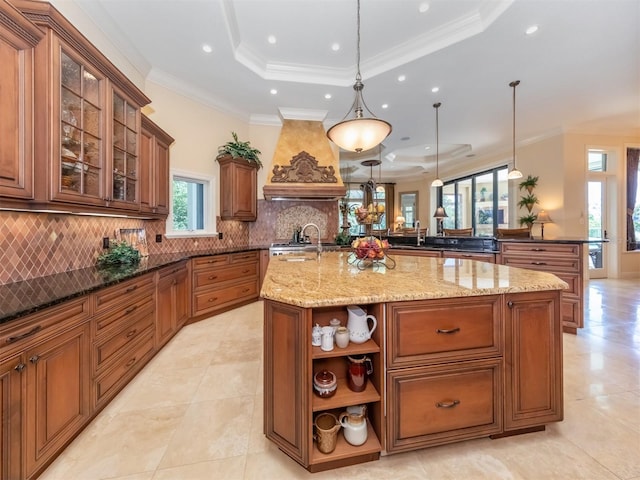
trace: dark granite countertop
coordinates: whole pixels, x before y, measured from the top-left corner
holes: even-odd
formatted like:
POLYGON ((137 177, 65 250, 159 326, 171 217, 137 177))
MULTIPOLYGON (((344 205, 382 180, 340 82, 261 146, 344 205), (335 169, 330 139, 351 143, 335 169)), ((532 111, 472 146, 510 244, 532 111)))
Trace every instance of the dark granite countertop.
POLYGON ((512 242, 531 243, 533 242, 538 243, 542 242, 552 244, 574 244, 578 243, 582 244, 593 243, 606 243, 610 241, 608 239, 589 237, 590 238, 580 237, 562 237, 550 239, 537 237, 531 238, 497 238, 496 241, 501 242, 512 242))
POLYGON ((137 266, 131 267, 127 266, 123 267, 104 269, 93 267, 70 271, 8 284, 0 286, 0 324, 8 322, 43 309, 121 282, 159 269, 181 261, 203 256, 265 249, 268 246, 245 246, 205 251, 153 255, 143 258, 137 266))

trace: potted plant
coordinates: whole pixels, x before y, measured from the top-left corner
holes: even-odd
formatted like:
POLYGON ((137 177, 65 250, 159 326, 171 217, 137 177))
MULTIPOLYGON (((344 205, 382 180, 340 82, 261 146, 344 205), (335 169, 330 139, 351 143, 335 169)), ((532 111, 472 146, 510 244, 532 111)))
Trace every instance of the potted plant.
POLYGON ((537 197, 533 194, 528 194, 528 195, 521 197, 520 201, 518 202, 518 206, 521 207, 526 206, 526 207, 530 213, 531 212, 534 205, 538 203, 538 201, 537 197))
POLYGON ((536 220, 537 219, 537 215, 533 214, 529 214, 519 218, 519 221, 520 225, 527 225, 528 228, 531 228, 533 224, 536 220))
POLYGON ((254 164, 259 168, 263 166, 259 158, 261 151, 250 146, 250 142, 239 141, 237 134, 232 132, 233 141, 230 141, 218 147, 218 152, 217 159, 229 155, 233 158, 244 158, 249 164, 254 164))
POLYGON ((140 255, 139 251, 124 241, 119 242, 117 241, 110 241, 109 249, 97 258, 97 263, 99 267, 107 267, 123 265, 126 266, 134 266, 138 264, 140 260, 140 255))
POLYGON ((535 176, 528 175, 527 179, 526 179, 519 184, 519 188, 520 190, 527 189, 528 193, 531 194, 533 190, 537 185, 537 184, 539 177, 537 176, 533 177, 535 176))
POLYGON ((485 201, 485 196, 487 191, 486 187, 482 187, 480 190, 480 194, 481 196, 480 201, 485 201))

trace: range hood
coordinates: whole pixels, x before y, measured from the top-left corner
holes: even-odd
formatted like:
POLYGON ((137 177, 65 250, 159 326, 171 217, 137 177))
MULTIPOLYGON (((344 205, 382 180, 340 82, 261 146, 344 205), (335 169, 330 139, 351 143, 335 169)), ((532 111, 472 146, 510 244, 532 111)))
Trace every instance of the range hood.
POLYGON ((289 119, 285 118, 281 112, 283 119, 283 124, 270 168, 269 175, 263 189, 263 195, 266 200, 336 200, 346 195, 346 188, 340 176, 339 161, 332 149, 321 121, 289 119))

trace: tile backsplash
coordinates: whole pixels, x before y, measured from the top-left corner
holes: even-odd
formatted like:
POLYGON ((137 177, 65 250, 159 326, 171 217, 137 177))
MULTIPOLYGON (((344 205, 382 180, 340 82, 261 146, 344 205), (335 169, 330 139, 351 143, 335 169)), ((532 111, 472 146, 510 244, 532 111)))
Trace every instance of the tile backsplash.
POLYGON ((184 252, 215 251, 230 247, 253 246, 267 246, 272 242, 290 240, 294 227, 310 222, 316 223, 321 229, 323 240, 333 241, 338 229, 338 210, 336 201, 306 202, 260 200, 258 204, 258 220, 254 222, 224 221, 217 219, 217 231, 223 233, 223 240, 215 237, 172 239, 163 238, 161 243, 155 243, 156 234, 165 234, 165 224, 164 220, 147 220, 124 218, 96 217, 61 214, 0 211, 0 285, 92 266, 102 251, 102 237, 114 238, 116 230, 124 228, 144 228, 146 232, 149 254, 184 252))

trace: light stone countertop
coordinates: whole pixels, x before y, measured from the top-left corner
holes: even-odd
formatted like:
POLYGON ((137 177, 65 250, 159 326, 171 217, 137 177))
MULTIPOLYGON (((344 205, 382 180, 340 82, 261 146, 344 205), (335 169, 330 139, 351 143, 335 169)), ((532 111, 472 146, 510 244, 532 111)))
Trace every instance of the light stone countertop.
POLYGON ((262 288, 260 297, 283 303, 307 308, 443 298, 448 298, 563 289, 569 286, 553 274, 464 259, 436 258, 398 255, 390 257, 397 263, 394 269, 387 268, 382 264, 360 270, 354 262, 355 258, 352 253, 346 252, 324 252, 319 260, 312 254, 306 254, 312 259, 305 261, 287 261, 285 256, 271 257, 262 288))

